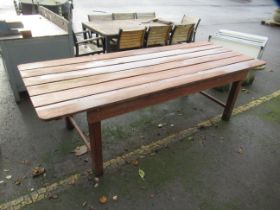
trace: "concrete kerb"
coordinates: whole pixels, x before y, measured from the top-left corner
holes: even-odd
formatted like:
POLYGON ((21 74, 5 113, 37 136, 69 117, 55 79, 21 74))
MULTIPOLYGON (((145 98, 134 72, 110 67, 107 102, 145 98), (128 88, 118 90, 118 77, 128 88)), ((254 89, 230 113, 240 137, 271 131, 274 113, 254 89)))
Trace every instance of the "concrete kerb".
MULTIPOLYGON (((171 135, 148 145, 144 145, 137 149, 133 151, 117 157, 108 161, 104 162, 104 168, 118 168, 121 166, 134 160, 144 158, 163 148, 167 147, 169 145, 185 138, 192 135, 197 132, 201 129, 210 127, 215 125, 221 121, 221 114, 212 118, 199 123, 195 126, 171 135)), ((23 207, 47 198, 50 193, 55 190, 63 186, 75 184, 80 178, 81 174, 77 173, 57 182, 41 188, 29 194, 25 195, 3 204, 0 204, 0 210, 10 210, 19 209, 23 207)), ((269 95, 261 97, 246 104, 238 107, 233 110, 233 116, 242 113, 273 99, 280 96, 280 90, 278 90, 269 95)))

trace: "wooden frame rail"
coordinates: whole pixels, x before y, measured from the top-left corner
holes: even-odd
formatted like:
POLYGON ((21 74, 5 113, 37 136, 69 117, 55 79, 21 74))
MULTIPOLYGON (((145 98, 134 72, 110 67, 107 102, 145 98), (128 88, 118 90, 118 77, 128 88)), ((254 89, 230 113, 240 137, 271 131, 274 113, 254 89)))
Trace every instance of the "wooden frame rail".
POLYGON ((207 98, 215 102, 223 107, 226 107, 226 104, 220 100, 207 93, 203 91, 200 91, 200 95, 201 94, 207 98))
POLYGON ((88 136, 85 134, 84 133, 78 125, 72 116, 70 116, 65 118, 66 124, 67 129, 72 130, 75 128, 77 132, 80 136, 83 141, 87 147, 89 152, 90 150, 91 152, 90 142, 88 136))

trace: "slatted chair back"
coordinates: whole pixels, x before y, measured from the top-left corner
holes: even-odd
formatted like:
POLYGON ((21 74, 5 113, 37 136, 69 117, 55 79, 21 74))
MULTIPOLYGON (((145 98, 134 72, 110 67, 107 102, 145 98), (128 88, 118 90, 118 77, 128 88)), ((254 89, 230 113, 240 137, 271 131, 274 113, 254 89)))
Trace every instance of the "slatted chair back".
POLYGON ((150 26, 147 34, 146 43, 146 47, 153 46, 163 45, 167 45, 169 40, 169 36, 172 29, 172 26, 150 26))
POLYGON ((88 21, 98 21, 102 20, 103 21, 108 21, 113 20, 113 18, 112 14, 104 14, 100 15, 92 14, 93 15, 88 15, 88 21))
POLYGON ((181 21, 181 24, 194 24, 193 36, 192 37, 192 42, 196 41, 195 40, 196 33, 200 22, 201 22, 201 19, 197 17, 184 15, 181 21))
POLYGON ((121 50, 133 49, 142 48, 144 44, 144 40, 146 29, 146 28, 144 29, 136 29, 126 30, 120 29, 119 33, 118 44, 118 49, 121 50))
POLYGON ((187 24, 185 25, 175 25, 171 35, 170 42, 170 44, 174 44, 186 42, 190 42, 191 40, 194 28, 194 24, 187 24))
POLYGON ((135 13, 113 13, 113 19, 116 20, 124 20, 135 19, 135 13))
POLYGON ((156 18, 156 16, 155 12, 148 12, 144 13, 136 13, 136 18, 139 19, 152 19, 156 18))

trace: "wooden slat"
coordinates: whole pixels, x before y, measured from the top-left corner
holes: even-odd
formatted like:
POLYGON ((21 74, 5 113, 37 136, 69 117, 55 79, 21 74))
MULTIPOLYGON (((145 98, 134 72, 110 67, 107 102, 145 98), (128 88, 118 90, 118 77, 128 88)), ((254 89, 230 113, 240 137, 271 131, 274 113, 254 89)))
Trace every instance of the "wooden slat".
POLYGON ((108 66, 117 64, 126 63, 137 61, 155 59, 153 58, 158 58, 170 56, 174 56, 182 54, 197 52, 206 50, 215 49, 221 49, 221 47, 211 46, 202 46, 204 47, 199 47, 195 49, 183 49, 173 50, 169 51, 157 52, 150 54, 139 55, 126 57, 122 58, 116 58, 108 60, 102 61, 97 61, 81 63, 69 65, 64 65, 53 67, 48 67, 31 70, 25 71, 20 71, 22 77, 24 78, 31 77, 48 74, 55 73, 66 72, 84 69, 92 68, 97 67, 108 66))
POLYGON ((208 42, 204 41, 206 42, 201 42, 185 44, 178 45, 166 46, 154 48, 147 48, 139 50, 124 51, 122 52, 112 53, 100 55, 90 56, 76 58, 56 59, 58 60, 44 61, 18 65, 18 70, 23 71, 37 68, 54 67, 54 66, 67 65, 75 64, 92 61, 105 60, 109 59, 125 57, 129 56, 145 54, 151 53, 160 52, 168 50, 181 49, 186 49, 198 47, 202 46, 213 45, 208 42))
MULTIPOLYGON (((167 70, 169 66, 165 64, 159 64, 156 68, 144 69, 146 68, 131 69, 124 71, 116 73, 109 73, 105 74, 79 78, 75 79, 49 83, 27 87, 30 96, 38 95, 51 92, 59 91, 72 88, 90 85, 97 84, 102 82, 114 80, 144 74, 167 70)), ((192 60, 184 61, 184 66, 207 62, 210 61, 220 60, 226 58, 235 57, 241 54, 234 52, 226 52, 223 53, 205 56, 197 58, 194 56, 192 60)), ((191 59, 190 55, 189 57, 182 57, 182 59, 187 58, 191 59)))
POLYGON ((99 15, 92 14, 88 15, 88 20, 91 21, 101 21, 99 20, 104 21, 111 21, 113 18, 112 14, 105 14, 99 15))
POLYGON ((113 13, 113 19, 116 20, 124 20, 131 19, 135 19, 136 14, 134 13, 113 13))
POLYGON ((139 12, 141 13, 136 13, 136 18, 139 19, 154 19, 156 16, 155 12, 145 12, 143 13, 139 12))
MULTIPOLYGON (((59 81, 67 80, 77 78, 84 77, 101 74, 106 73, 121 71, 127 70, 129 69, 141 67, 145 67, 156 64, 170 62, 176 60, 176 56, 169 59, 169 57, 165 57, 160 59, 148 60, 141 61, 133 63, 127 63, 116 65, 102 67, 96 68, 85 69, 74 71, 62 73, 51 74, 33 77, 26 78, 25 77, 24 82, 27 87, 31 85, 35 85, 52 82, 59 81)), ((217 50, 217 49, 213 50, 212 50, 193 53, 192 56, 199 57, 207 55, 211 55, 226 52, 226 50, 222 49, 217 50)))
POLYGON ((182 20, 181 23, 184 24, 195 24, 195 29, 196 27, 196 26, 198 23, 200 19, 200 18, 197 17, 184 15, 182 20))
POLYGON ((144 41, 144 39, 145 29, 141 30, 122 30, 119 35, 118 46, 119 50, 124 49, 139 48, 143 47, 144 41))
MULTIPOLYGON (((106 82, 99 84, 82 87, 51 93, 32 97, 32 102, 35 107, 43 106, 68 100, 77 99, 83 97, 115 90, 130 87, 136 86, 147 83, 158 81, 189 74, 194 74, 198 72, 202 72, 210 69, 215 68, 221 67, 232 64, 245 61, 252 60, 252 58, 248 56, 238 56, 232 58, 215 61, 212 61, 201 64, 196 65, 195 68, 192 66, 186 67, 182 67, 176 64, 180 62, 173 63, 177 66, 172 66, 169 70, 146 74, 112 81, 106 82)), ((183 61, 179 64, 184 65, 183 61)), ((157 66, 153 66, 153 68, 157 68, 157 66)), ((146 69, 149 70, 149 68, 146 69)))
POLYGON ((168 43, 169 35, 170 32, 172 28, 171 26, 153 26, 149 28, 147 37, 147 41, 146 45, 148 46, 159 45, 166 45, 168 43))
POLYGON ((185 75, 178 77, 172 78, 131 87, 112 91, 100 94, 77 99, 67 101, 37 108, 36 109, 38 115, 40 119, 46 120, 64 116, 84 111, 90 109, 101 107, 105 105, 113 104, 117 102, 123 102, 147 95, 154 94, 161 91, 170 89, 182 86, 185 86, 213 78, 227 76, 236 72, 247 69, 259 66, 264 64, 266 62, 260 61, 248 61, 209 70, 203 72, 199 72, 195 74, 185 75))
POLYGON ((194 28, 194 24, 190 24, 186 25, 175 25, 175 28, 173 32, 172 31, 171 40, 171 44, 177 44, 175 43, 185 42, 189 41, 193 32, 194 28))

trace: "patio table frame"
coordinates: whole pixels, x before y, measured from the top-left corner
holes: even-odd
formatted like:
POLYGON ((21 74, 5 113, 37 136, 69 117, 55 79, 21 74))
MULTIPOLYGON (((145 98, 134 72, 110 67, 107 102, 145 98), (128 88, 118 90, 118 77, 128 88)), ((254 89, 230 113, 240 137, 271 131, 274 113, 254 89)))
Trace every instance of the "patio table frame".
POLYGON ((224 108, 222 120, 229 120, 243 80, 246 78, 249 69, 265 64, 265 62, 241 54, 206 42, 196 42, 198 43, 183 44, 127 51, 94 56, 64 59, 26 64, 18 66, 34 107, 39 118, 43 120, 51 120, 65 118, 67 129, 76 129, 91 152, 92 166, 96 176, 103 176, 103 163, 101 129, 101 121, 119 115, 180 97, 199 92, 211 99, 224 108), (223 85, 233 83, 226 102, 226 104, 201 91, 223 85), (86 111, 89 133, 88 137, 84 134, 75 121, 73 115, 86 111))

